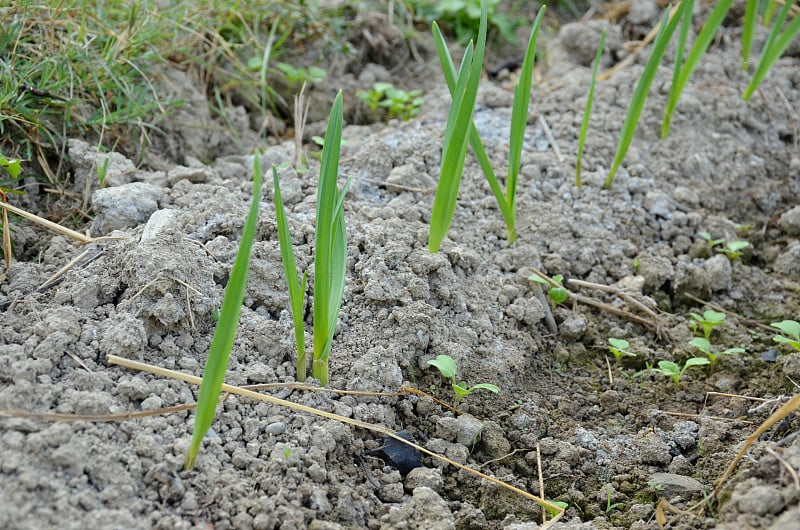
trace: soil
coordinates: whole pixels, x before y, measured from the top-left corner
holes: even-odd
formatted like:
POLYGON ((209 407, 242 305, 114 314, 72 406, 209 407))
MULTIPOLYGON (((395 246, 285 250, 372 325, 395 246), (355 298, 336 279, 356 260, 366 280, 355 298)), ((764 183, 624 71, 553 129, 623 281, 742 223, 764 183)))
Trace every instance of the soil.
MULTIPOLYGON (((479 390, 458 403, 459 415, 421 395, 364 398, 285 389, 277 396, 410 434, 423 446, 539 495, 538 449, 545 497, 570 504, 557 529, 659 528, 655 508, 663 498, 679 511, 703 500, 748 438, 800 381, 800 353, 774 344, 773 333, 752 323, 800 318, 800 117, 800 56, 796 47, 778 62, 750 103, 740 99, 750 75, 740 70, 740 27, 726 25, 681 96, 669 139, 657 138, 672 66, 661 66, 627 158, 610 190, 602 189, 631 93, 643 69, 644 56, 598 85, 584 160, 584 186, 574 185, 574 162, 594 51, 603 23, 581 21, 541 39, 548 51, 537 70, 517 196, 519 240, 509 246, 500 212, 473 157, 468 156, 455 217, 440 253, 427 252, 427 232, 449 99, 434 54, 424 46, 398 68, 390 54, 385 64, 334 65, 324 86, 315 88, 323 119, 336 87, 356 102, 354 91, 380 79, 426 91, 420 115, 409 121, 345 126, 340 174, 355 176, 345 202, 348 254, 345 296, 330 362, 332 388, 392 392, 408 384, 452 404, 451 388, 426 362, 443 353, 457 360, 461 379, 500 386, 498 395, 479 390), (529 277, 534 270, 617 288, 658 313, 658 332, 604 309, 580 304, 553 307, 529 277), (723 357, 713 369, 689 369, 678 384, 645 369, 659 361, 689 358, 690 313, 709 309, 699 299, 731 312, 727 323, 711 334, 716 348, 744 347, 747 353, 723 357), (751 243, 739 259, 710 251, 700 232, 730 241, 742 239, 751 243), (635 354, 616 366, 607 349, 608 337, 625 338, 635 354)), ((0 288, 0 429, 0 528, 429 529, 540 528, 542 511, 531 501, 424 456, 422 466, 404 475, 375 456, 381 436, 332 421, 231 395, 224 401, 192 472, 181 471, 194 417, 189 410, 128 421, 56 421, 15 412, 103 415, 156 410, 195 402, 197 387, 107 364, 108 353, 200 375, 252 193, 251 159, 242 139, 258 139, 243 108, 230 110, 242 120, 238 138, 212 119, 205 97, 186 72, 170 71, 160 81, 191 104, 164 124, 170 138, 139 168, 120 154, 112 157, 103 189, 96 189, 97 150, 79 138, 69 142, 73 190, 91 194, 92 235, 111 238, 82 248, 33 224, 12 219, 17 258, 0 288), (88 250, 56 285, 37 290, 54 272, 88 250)), ((669 529, 800 528, 800 420, 795 413, 771 429, 754 444, 711 510, 666 513, 669 529)), ((270 183, 263 198, 244 305, 226 382, 239 385, 294 381, 294 338, 277 236, 270 183)), ((475 121, 498 174, 505 174, 514 71, 482 81, 475 121)), ((299 267, 311 274, 317 164, 313 156, 308 173, 282 168, 280 175, 299 267)), ((652 27, 659 15, 654 3, 646 2, 610 28, 604 68, 626 55, 623 43, 637 27, 652 27)), ((264 150, 266 166, 294 161, 294 142, 283 138, 264 150)), ((623 311, 639 314, 619 294, 569 287, 623 311)), ((33 209, 44 202, 33 186, 18 201, 33 209)), ((325 122, 309 123, 307 134, 320 134, 325 122)))

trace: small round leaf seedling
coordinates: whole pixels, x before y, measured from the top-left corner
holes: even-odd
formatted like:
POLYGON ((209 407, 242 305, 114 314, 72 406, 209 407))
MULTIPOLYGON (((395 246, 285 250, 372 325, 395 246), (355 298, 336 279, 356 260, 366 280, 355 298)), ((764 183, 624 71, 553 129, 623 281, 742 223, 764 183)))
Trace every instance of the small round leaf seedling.
POLYGON ((716 364, 719 357, 723 355, 729 355, 739 353, 744 353, 746 349, 740 348, 730 348, 718 353, 712 351, 710 341, 705 338, 698 337, 690 340, 688 344, 696 348, 705 354, 711 365, 712 369, 716 364))
POLYGON ((703 333, 706 339, 709 339, 711 333, 714 327, 720 326, 724 324, 726 319, 725 313, 723 313, 711 310, 707 310, 701 315, 694 313, 690 313, 691 318, 694 319, 693 330, 696 331, 698 325, 702 327, 703 333))
POLYGON ((438 355, 436 359, 430 360, 426 363, 437 368, 443 377, 450 380, 455 396, 455 404, 459 403, 461 399, 478 389, 484 389, 498 394, 500 390, 496 385, 484 383, 480 383, 470 387, 466 381, 456 382, 457 363, 450 356, 444 355, 438 355))
POLYGON ((679 387, 680 380, 686 370, 691 367, 696 366, 708 365, 711 362, 706 358, 695 357, 687 360, 682 368, 678 363, 664 360, 658 362, 658 368, 653 368, 652 371, 671 378, 676 388, 679 387))
POLYGON ((568 291, 562 286, 563 279, 563 275, 559 274, 552 276, 552 283, 535 273, 529 276, 529 280, 547 287, 548 289, 548 294, 555 304, 563 303, 568 299, 569 295, 568 291))
POLYGON ((785 335, 777 335, 772 338, 775 342, 788 344, 797 351, 800 351, 800 323, 793 320, 784 320, 780 322, 771 323, 770 326, 774 327, 780 330, 785 335))
POLYGON ((629 351, 628 352, 629 344, 627 340, 614 338, 608 338, 609 346, 609 350, 614 356, 618 365, 621 361, 624 356, 636 357, 636 354, 629 351))

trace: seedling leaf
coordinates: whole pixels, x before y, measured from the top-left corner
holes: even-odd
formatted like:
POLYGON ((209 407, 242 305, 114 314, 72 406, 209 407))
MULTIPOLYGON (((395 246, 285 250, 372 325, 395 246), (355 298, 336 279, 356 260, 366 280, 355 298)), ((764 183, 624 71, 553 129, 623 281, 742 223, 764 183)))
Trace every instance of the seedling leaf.
POLYGON ((254 159, 253 180, 253 199, 243 230, 240 244, 225 292, 218 322, 211 343, 208 359, 205 366, 196 409, 193 433, 184 464, 185 470, 191 470, 203 439, 214 418, 219 396, 237 329, 246 287, 250 253, 256 230, 262 185, 262 163, 260 153, 256 152, 254 159))
POLYGON ((453 95, 445 133, 439 182, 433 204, 429 234, 429 252, 436 253, 449 228, 455 209, 456 201, 465 159, 468 140, 482 67, 486 40, 487 13, 486 0, 481 0, 481 14, 479 34, 473 57, 471 45, 467 47, 461 66, 453 95))
POLYGON ((427 361, 428 364, 437 368, 443 377, 450 379, 456 378, 455 377, 457 369, 457 364, 450 356, 444 355, 438 355, 435 359, 427 361))
POLYGON ((580 188, 581 182, 582 158, 589 122, 593 101, 597 74, 603 51, 606 37, 606 30, 604 29, 601 36, 596 53, 593 65, 592 74, 589 91, 582 121, 579 137, 578 148, 576 160, 576 170, 575 185, 580 188))
POLYGON ((277 225, 281 255, 289 293, 297 350, 298 354, 296 376, 298 381, 306 381, 306 362, 305 339, 303 319, 305 290, 306 286, 306 274, 304 273, 300 282, 298 278, 295 258, 281 195, 277 170, 273 164, 272 168, 274 191, 274 199, 276 210, 277 225))
POLYGON ((632 140, 648 93, 669 42, 679 22, 683 17, 689 2, 681 2, 671 19, 669 8, 664 14, 660 23, 659 30, 654 42, 652 51, 647 63, 633 94, 622 129, 616 153, 604 184, 604 189, 609 189, 614 179, 615 175, 625 156, 632 140))

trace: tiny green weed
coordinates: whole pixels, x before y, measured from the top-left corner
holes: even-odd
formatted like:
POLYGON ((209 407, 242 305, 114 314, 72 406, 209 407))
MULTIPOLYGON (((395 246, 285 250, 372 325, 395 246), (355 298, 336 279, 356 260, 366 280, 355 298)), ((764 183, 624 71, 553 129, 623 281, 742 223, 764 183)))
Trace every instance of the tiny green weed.
POLYGON ((740 240, 734 240, 726 243, 725 247, 716 249, 717 251, 726 255, 729 259, 733 260, 739 258, 743 255, 742 251, 749 246, 749 242, 740 240))
POLYGON ((782 320, 784 321, 771 323, 770 326, 774 327, 780 330, 784 334, 774 336, 773 339, 775 342, 788 344, 797 351, 800 351, 800 323, 793 320, 782 320))
POLYGON ((697 236, 706 241, 708 245, 709 252, 712 252, 716 246, 724 244, 725 241, 724 238, 718 239, 713 239, 709 232, 704 231, 700 231, 702 232, 698 232, 697 236))
POLYGON ((587 103, 585 108, 580 131, 576 161, 576 168, 575 185, 581 187, 581 180, 582 160, 584 147, 588 129, 589 121, 593 103, 597 74, 601 60, 606 36, 606 31, 604 28, 600 39, 593 64, 591 80, 587 99, 587 103))
POLYGON ((606 489, 607 503, 605 513, 607 514, 616 509, 620 509, 624 507, 624 503, 619 502, 612 504, 612 488, 610 484, 606 484, 605 491, 606 489))
POLYGON ((500 389, 496 385, 484 383, 481 383, 469 386, 466 381, 457 382, 456 376, 458 368, 456 361, 449 356, 445 355, 438 355, 436 359, 430 360, 426 363, 437 368, 443 377, 449 380, 455 396, 455 404, 459 403, 463 398, 478 389, 482 389, 490 391, 494 393, 499 393, 500 389))
POLYGON ((745 349, 739 347, 729 348, 721 352, 716 352, 712 351, 712 347, 710 342, 707 338, 697 337, 688 342, 689 345, 701 351, 710 362, 712 370, 714 369, 719 358, 724 355, 729 355, 741 353, 745 353, 745 349))
POLYGON ((311 84, 322 82, 326 76, 326 72, 322 69, 318 67, 312 66, 308 68, 302 67, 296 67, 290 64, 283 62, 277 62, 276 67, 285 77, 288 83, 293 86, 297 86, 304 83, 311 84))
POLYGON ((689 2, 681 2, 671 20, 668 7, 661 20, 658 33, 653 44, 652 51, 632 96, 621 132, 617 150, 604 184, 604 189, 609 189, 633 139, 649 90, 668 45, 679 23, 683 18, 689 6, 689 2))
POLYGON ((562 274, 557 274, 552 277, 552 283, 535 273, 529 276, 528 280, 546 286, 548 295, 555 304, 559 304, 565 302, 569 296, 567 289, 563 287, 562 283, 564 278, 562 274))
MULTIPOLYGON (((430 0, 410 0, 409 4, 413 7, 418 18, 422 18, 428 24, 437 20, 453 32, 458 42, 464 46, 479 29, 481 16, 481 0, 448 0, 444 1, 430 0)), ((505 40, 512 43, 516 41, 514 31, 521 23, 521 18, 512 18, 497 10, 502 0, 487 0, 487 18, 488 26, 499 32, 505 40)))
POLYGON ((658 368, 651 368, 652 372, 661 374, 672 379, 675 388, 679 388, 680 380, 687 369, 698 366, 709 365, 710 363, 709 359, 705 358, 695 357, 687 360, 682 367, 678 364, 672 361, 663 360, 658 362, 658 368))
POLYGON ((614 356, 616 360, 616 364, 619 365, 623 357, 634 357, 637 355, 629 351, 628 349, 630 346, 627 340, 614 338, 608 338, 609 346, 609 350, 614 356))
POLYGON ((358 92, 356 96, 370 108, 374 120, 378 121, 381 108, 386 109, 388 119, 398 118, 403 121, 407 121, 418 114, 423 102, 422 90, 418 89, 407 91, 395 87, 392 83, 382 82, 375 82, 372 89, 358 92))
POLYGON ((726 317, 725 313, 709 310, 705 310, 702 315, 693 312, 689 314, 693 320, 692 327, 694 333, 700 327, 706 340, 710 339, 711 332, 716 327, 723 325, 726 321, 726 317))
POLYGON ((255 236, 262 186, 262 160, 259 152, 254 156, 253 179, 253 198, 244 226, 240 244, 225 291, 219 318, 213 336, 204 370, 197 403, 192 439, 185 458, 184 469, 192 470, 203 439, 213 421, 222 385, 227 369, 231 351, 238 327, 247 281, 250 253, 255 236))

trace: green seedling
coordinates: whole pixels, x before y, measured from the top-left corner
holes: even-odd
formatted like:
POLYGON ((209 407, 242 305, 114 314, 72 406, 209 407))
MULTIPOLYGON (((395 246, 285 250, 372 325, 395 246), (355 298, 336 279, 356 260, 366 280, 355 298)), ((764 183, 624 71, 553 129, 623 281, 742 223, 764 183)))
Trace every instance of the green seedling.
POLYGON ((606 484, 607 505, 605 513, 607 514, 611 512, 611 511, 615 509, 619 509, 624 507, 624 503, 620 502, 612 504, 611 492, 612 490, 610 484, 606 484))
POLYGON ((429 240, 429 251, 436 252, 448 230, 452 220, 466 152, 467 139, 501 211, 506 225, 509 244, 513 244, 516 239, 516 189, 520 166, 520 161, 529 104, 536 44, 545 9, 543 6, 535 19, 514 96, 510 129, 508 176, 504 192, 495 174, 472 118, 477 83, 472 87, 473 75, 480 75, 486 33, 479 33, 474 60, 466 52, 461 67, 457 70, 438 26, 433 24, 434 40, 446 83, 453 99, 445 135, 440 181, 437 189, 432 216, 429 240), (466 73, 467 58, 471 58, 473 71, 466 73))
POLYGON ((192 439, 185 458, 184 469, 189 470, 193 469, 195 460, 203 439, 214 419, 220 392, 228 364, 238 325, 247 282, 250 253, 255 236, 262 186, 262 161, 260 153, 256 152, 254 159, 253 178, 253 199, 245 223, 240 244, 225 291, 219 317, 210 346, 209 355, 205 365, 197 403, 192 439))
MULTIPOLYGON (((343 92, 339 91, 332 105, 323 146, 317 197, 314 268, 313 328, 313 348, 312 375, 324 386, 329 383, 328 370, 330 350, 343 295, 346 272, 346 230, 343 209, 343 200, 350 183, 349 178, 341 192, 337 185, 343 114, 343 92)), ((302 314, 305 289, 305 275, 299 283, 289 234, 285 219, 276 172, 273 167, 273 179, 275 187, 276 213, 278 217, 281 254, 291 302, 298 353, 297 378, 301 381, 305 379, 306 367, 302 314)))
POLYGON ((298 277, 295 258, 280 189, 277 171, 274 165, 272 166, 275 206, 279 241, 283 267, 287 283, 293 320, 297 352, 296 377, 299 382, 305 381, 307 376, 307 367, 305 343, 305 336, 303 318, 307 276, 305 272, 299 282, 298 277))
POLYGON ((357 97, 369 107, 373 114, 373 117, 377 122, 380 108, 387 108, 388 119, 398 118, 403 121, 407 121, 418 114, 423 102, 422 94, 422 90, 418 89, 409 91, 405 91, 396 87, 392 83, 380 82, 376 82, 370 90, 357 92, 357 97))
POLYGON ((703 353, 709 361, 712 369, 716 366, 718 359, 723 355, 728 355, 740 353, 745 353, 745 348, 730 348, 718 353, 712 351, 710 342, 708 339, 699 337, 693 339, 688 342, 689 345, 695 347, 703 353))
POLYGON ((749 69, 750 54, 752 47, 753 37, 758 15, 759 0, 746 0, 745 13, 742 28, 742 39, 741 43, 742 49, 742 62, 741 69, 745 71, 749 69))
POLYGON ((606 35, 605 28, 602 33, 593 64, 592 73, 586 108, 585 109, 580 130, 576 163, 576 168, 575 185, 581 187, 581 179, 582 159, 584 147, 588 129, 589 122, 593 101, 597 74, 603 51, 606 35))
POLYGON ((1 152, 0 154, 0 168, 4 169, 10 176, 14 179, 18 178, 22 170, 21 163, 20 159, 9 159, 5 157, 1 152))
MULTIPOLYGON (((481 13, 481 0, 409 0, 408 4, 414 8, 415 15, 429 23, 438 20, 447 26, 453 33, 460 44, 466 44, 479 28, 481 13)), ((516 43, 514 32, 522 18, 510 18, 497 8, 502 0, 487 0, 487 21, 488 25, 499 32, 509 43, 516 43)))
POLYGON ((637 354, 628 351, 629 345, 628 341, 622 339, 610 338, 608 339, 609 345, 609 350, 614 356, 616 360, 616 364, 619 365, 623 357, 635 357, 637 354))
POLYGON ((634 91, 621 132, 620 138, 615 156, 604 184, 604 189, 609 189, 633 139, 648 93, 667 47, 679 23, 683 18, 689 6, 689 2, 681 2, 670 20, 669 13, 669 7, 662 17, 657 35, 654 41, 652 51, 641 76, 634 91))
MULTIPOLYGON (((474 47, 472 42, 467 46, 451 91, 452 100, 445 130, 439 180, 433 204, 429 234, 429 252, 436 253, 449 228, 453 216, 464 164, 470 127, 474 110, 481 73, 486 41, 486 0, 481 0, 481 11, 480 26, 477 43, 474 47)), ((433 27, 434 39, 445 76, 452 71, 446 64, 450 55, 435 21, 433 27)))
POLYGON ((719 0, 709 15, 684 62, 683 57, 686 40, 691 23, 694 0, 683 0, 681 4, 687 4, 686 9, 683 14, 671 87, 664 113, 661 132, 661 138, 666 138, 669 134, 672 115, 676 107, 681 94, 724 19, 733 3, 733 0, 719 0))
POLYGON ((563 287, 562 283, 563 281, 563 275, 559 274, 552 276, 552 283, 546 279, 534 273, 529 278, 529 280, 547 287, 549 296, 555 304, 559 304, 565 302, 569 296, 567 289, 563 287))
POLYGON ((733 260, 742 256, 742 250, 749 246, 749 242, 745 241, 735 240, 737 241, 731 241, 726 243, 725 247, 717 249, 717 252, 724 253, 729 259, 733 260))
POLYGON ((698 326, 702 328, 705 339, 709 339, 713 328, 723 325, 725 323, 726 317, 725 313, 723 313, 711 310, 706 310, 702 315, 693 312, 689 314, 694 321, 692 325, 694 333, 697 331, 698 326))
POLYGON ((697 357, 688 359, 682 367, 675 362, 663 360, 658 362, 658 368, 652 368, 651 371, 655 373, 659 373, 672 379, 676 388, 678 388, 680 383, 680 379, 688 368, 710 364, 710 360, 704 357, 702 358, 697 357))
POLYGON ((770 326, 774 327, 780 330, 784 334, 774 336, 773 339, 775 342, 788 344, 797 351, 800 351, 800 323, 793 320, 784 320, 780 322, 771 323, 770 326))
POLYGON ((701 231, 696 235, 707 242, 709 251, 713 251, 714 247, 721 245, 725 242, 724 238, 722 239, 713 239, 709 233, 704 231, 701 231))
POLYGON ((790 11, 795 2, 786 0, 779 13, 767 39, 763 46, 755 72, 742 97, 745 101, 749 101, 755 91, 775 63, 783 54, 797 35, 800 34, 800 16, 796 16, 782 29, 790 11))
POLYGON ((436 359, 430 360, 426 364, 436 367, 444 378, 449 379, 455 395, 455 403, 457 404, 466 396, 478 389, 484 389, 495 393, 499 393, 500 389, 495 385, 484 383, 476 384, 470 387, 465 381, 457 382, 456 375, 458 367, 456 361, 449 356, 445 355, 438 355, 436 359))
POLYGON ((299 85, 303 83, 312 84, 321 82, 326 78, 326 73, 323 69, 313 66, 308 68, 300 67, 295 67, 289 63, 280 62, 276 64, 276 68, 283 74, 290 85, 299 85))

